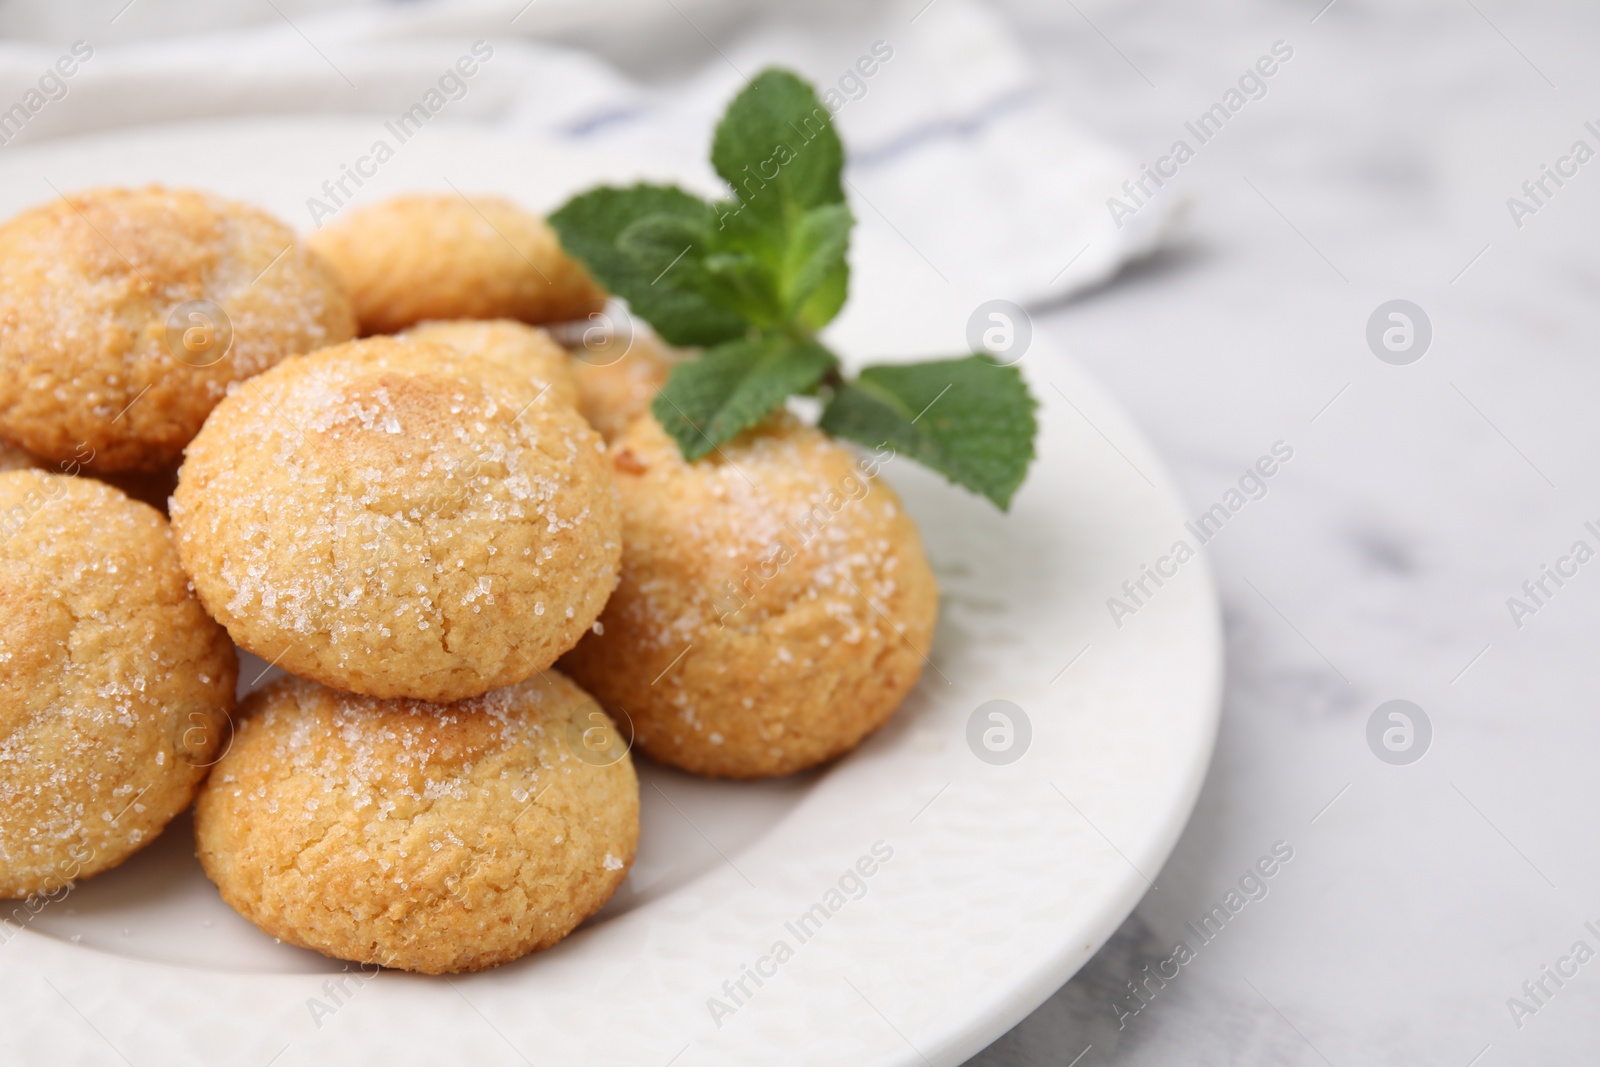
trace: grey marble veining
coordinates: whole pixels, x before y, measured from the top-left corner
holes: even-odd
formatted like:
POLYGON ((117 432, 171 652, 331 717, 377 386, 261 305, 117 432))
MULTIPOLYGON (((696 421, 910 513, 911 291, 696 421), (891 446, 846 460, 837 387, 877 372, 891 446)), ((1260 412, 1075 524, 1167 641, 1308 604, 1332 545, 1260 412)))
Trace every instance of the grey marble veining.
POLYGON ((1225 601, 1229 674, 1218 750, 1196 813, 1152 892, 1082 973, 971 1063, 985 1067, 1189 1064, 1590 1064, 1600 1021, 1600 960, 1577 961, 1576 942, 1600 952, 1600 876, 1594 635, 1600 622, 1600 562, 1575 560, 1576 541, 1600 550, 1598 454, 1600 159, 1560 164, 1580 140, 1600 151, 1596 9, 1472 0, 1397 5, 1355 0, 1184 4, 1165 0, 1074 4, 1005 0, 1061 107, 1154 161, 1277 40, 1295 54, 1160 193, 1192 201, 1186 234, 1170 251, 1093 294, 1035 312, 1035 325, 1100 376, 1154 437, 1198 513, 1277 440, 1291 443, 1295 456, 1207 547, 1225 601), (1365 342, 1367 317, 1393 297, 1420 304, 1434 327, 1430 350, 1407 367, 1380 362, 1365 342), (1367 721, 1379 704, 1401 697, 1421 706, 1434 728, 1427 755, 1404 767, 1383 763, 1367 745, 1367 721), (1295 855, 1203 946, 1192 927, 1279 840, 1295 855), (1521 186, 1557 166, 1577 172, 1532 200, 1521 186), (1529 599, 1547 565, 1577 572, 1529 599), (1147 1003, 1134 1015, 1129 981, 1144 981, 1147 1003), (1194 951, 1187 964, 1167 963, 1180 939, 1194 951), (1513 617, 1511 597, 1537 610, 1513 617))

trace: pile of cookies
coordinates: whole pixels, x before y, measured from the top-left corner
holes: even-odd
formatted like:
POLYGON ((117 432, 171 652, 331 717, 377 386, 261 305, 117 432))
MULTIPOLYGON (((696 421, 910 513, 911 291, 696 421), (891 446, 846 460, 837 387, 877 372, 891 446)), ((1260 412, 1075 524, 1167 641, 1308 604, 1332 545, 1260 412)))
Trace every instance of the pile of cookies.
POLYGON ((690 772, 738 779, 789 774, 842 755, 885 722, 917 680, 932 639, 938 594, 914 525, 877 471, 883 458, 861 457, 785 413, 690 464, 648 411, 675 359, 642 329, 597 330, 607 298, 539 218, 502 199, 417 194, 349 213, 304 241, 263 211, 201 192, 154 187, 89 190, 22 213, 0 226, 0 740, 0 897, 44 896, 119 864, 193 802, 198 857, 228 903, 270 935, 338 958, 430 973, 479 970, 555 943, 604 905, 625 877, 637 846, 639 793, 629 749, 690 772), (238 702, 238 646, 288 674, 238 702))

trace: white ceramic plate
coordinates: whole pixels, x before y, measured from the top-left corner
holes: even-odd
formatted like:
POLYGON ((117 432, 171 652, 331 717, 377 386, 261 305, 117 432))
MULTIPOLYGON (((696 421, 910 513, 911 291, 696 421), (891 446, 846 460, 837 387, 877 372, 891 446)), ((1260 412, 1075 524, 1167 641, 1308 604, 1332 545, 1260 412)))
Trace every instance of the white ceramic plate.
MULTIPOLYGON (((1188 562, 1118 628, 1105 603, 1180 536, 1181 506, 1153 452, 1116 406, 1074 366, 1037 339, 1020 364, 1041 404, 1040 456, 1008 516, 901 459, 885 470, 920 524, 943 594, 931 668, 889 725, 844 761, 817 773, 760 785, 700 781, 641 762, 643 837, 636 866, 608 909, 556 948, 489 972, 446 980, 390 972, 364 982, 321 956, 276 943, 227 909, 194 860, 187 816, 124 866, 85 883, 23 925, 0 931, 0 1059, 10 1062, 248 1065, 441 1063, 508 1064, 958 1064, 1026 1015, 1085 962, 1135 905, 1177 838, 1199 789, 1213 743, 1222 675, 1218 607, 1204 559, 1188 562), (1006 766, 980 761, 966 739, 974 709, 998 698, 1023 708, 1032 732, 1024 755, 1006 766)), ((0 214, 91 184, 160 181, 204 187, 261 204, 307 230, 308 200, 383 134, 375 120, 264 121, 138 130, 7 153, 0 160, 0 214)), ((492 133, 432 129, 403 146, 358 193, 361 202, 412 188, 502 192, 542 211, 594 182, 670 177, 705 186, 705 171, 674 174, 492 133)), ((829 336, 849 356, 961 354, 968 314, 985 295, 952 291, 873 207, 858 203, 853 299, 829 336)), ((256 682, 264 664, 246 656, 241 684, 256 682)))

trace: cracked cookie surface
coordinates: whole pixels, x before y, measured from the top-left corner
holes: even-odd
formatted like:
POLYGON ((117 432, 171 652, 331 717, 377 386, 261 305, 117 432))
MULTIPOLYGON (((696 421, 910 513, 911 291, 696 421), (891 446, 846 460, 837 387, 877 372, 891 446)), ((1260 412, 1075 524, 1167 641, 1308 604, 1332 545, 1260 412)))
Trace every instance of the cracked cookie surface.
POLYGON ((939 594, 916 528, 876 464, 782 413, 690 464, 654 418, 638 417, 610 450, 623 503, 623 562, 620 583, 595 628, 562 661, 562 668, 607 706, 628 714, 638 748, 651 758, 696 774, 740 778, 786 775, 843 754, 887 721, 918 679, 931 645, 939 594))
POLYGON ((638 833, 638 786, 632 764, 619 742, 607 759, 582 758, 584 730, 611 728, 593 699, 556 671, 546 671, 525 682, 446 706, 354 696, 298 679, 283 679, 245 699, 236 741, 212 774, 195 807, 200 861, 228 904, 273 936, 342 959, 434 974, 483 969, 552 945, 605 904, 621 883, 634 856, 638 833))
POLYGON ((240 646, 303 677, 364 695, 450 702, 523 680, 554 662, 593 623, 614 586, 620 558, 619 505, 599 436, 567 405, 540 402, 525 373, 442 344, 382 337, 348 343, 292 360, 235 388, 188 449, 171 506, 178 548, 202 601, 240 646))
POLYGON ((166 521, 156 510, 94 480, 30 471, 0 473, 0 898, 56 893, 72 882, 115 866, 156 837, 173 816, 185 809, 226 737, 238 666, 234 649, 188 588, 166 521))
POLYGON ((24 211, 0 225, 0 435, 52 466, 88 454, 95 471, 169 470, 230 384, 259 373, 287 356, 351 339, 356 328, 351 304, 330 267, 302 244, 288 226, 257 208, 194 190, 153 187, 88 189, 24 211), (190 353, 173 340, 172 325, 205 322, 207 330, 219 324, 178 313, 183 304, 201 299, 219 306, 231 328, 231 342, 222 353, 190 353))

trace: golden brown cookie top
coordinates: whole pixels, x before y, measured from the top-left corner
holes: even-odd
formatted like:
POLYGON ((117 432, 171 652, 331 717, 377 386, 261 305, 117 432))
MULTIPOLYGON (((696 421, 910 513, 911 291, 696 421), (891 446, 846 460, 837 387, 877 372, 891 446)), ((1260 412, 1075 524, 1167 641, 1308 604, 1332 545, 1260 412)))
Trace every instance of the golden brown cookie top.
POLYGON ((608 706, 628 713, 637 746, 654 759, 693 773, 742 778, 789 774, 842 754, 887 720, 916 681, 928 654, 937 614, 937 589, 915 526, 879 473, 883 459, 861 456, 783 412, 691 464, 684 461, 675 442, 648 416, 636 420, 609 451, 625 511, 622 579, 594 631, 562 660, 562 667, 608 706))
POLYGON ((113 865, 149 839, 183 806, 222 741, 224 716, 232 706, 237 667, 234 649, 189 590, 165 521, 158 512, 95 480, 30 471, 0 473, 0 897, 37 889, 72 861, 74 878, 113 865))
POLYGON ((637 842, 638 785, 625 748, 603 761, 580 758, 571 739, 592 720, 605 721, 593 699, 556 671, 546 671, 520 684, 445 706, 354 696, 291 677, 247 697, 235 746, 217 766, 196 806, 199 858, 230 904, 275 937, 344 959, 433 973, 476 970, 554 943, 605 902, 625 876, 637 842))
POLYGON ((572 357, 542 329, 509 319, 477 320, 425 321, 403 333, 401 338, 446 344, 465 353, 487 359, 523 376, 543 399, 573 407, 578 404, 578 388, 574 377, 572 357))
POLYGON ((582 266, 564 253, 556 235, 544 219, 499 196, 467 196, 451 193, 402 195, 351 211, 311 235, 307 242, 333 264, 352 298, 362 334, 393 333, 425 320, 514 318, 532 324, 580 318, 604 307, 605 295, 582 266))
POLYGON ((298 674, 359 693, 449 701, 519 680, 552 663, 594 619, 613 587, 620 551, 618 504, 599 438, 570 407, 540 403, 523 373, 438 343, 378 337, 326 349, 281 365, 234 390, 188 449, 172 510, 179 548, 201 597, 240 645, 298 674))
MULTIPOLYGON (((466 797, 466 789, 485 763, 517 745, 530 746, 556 765, 572 757, 559 745, 544 746, 544 717, 555 718, 582 693, 559 675, 546 672, 532 680, 445 705, 409 699, 378 699, 338 691, 299 678, 282 678, 245 702, 243 734, 251 740, 219 772, 219 783, 243 784, 247 793, 260 781, 305 778, 311 794, 332 795, 379 820, 392 816, 398 797, 420 804, 438 796, 466 797)), ((306 810, 317 809, 313 799, 306 810)))
POLYGON ((288 355, 349 339, 355 326, 350 304, 327 266, 305 248, 286 225, 254 207, 193 190, 153 187, 88 189, 26 210, 0 225, 0 424, 6 437, 48 462, 64 461, 88 449, 95 469, 109 471, 171 467, 229 383, 254 375, 288 355))
MULTIPOLYGON (((867 603, 893 597, 897 552, 903 539, 916 533, 891 488, 865 475, 851 450, 782 412, 691 464, 654 418, 638 418, 610 448, 613 471, 626 501, 628 556, 624 559, 625 583, 637 594, 623 605, 651 644, 681 647, 701 627, 723 625, 749 628, 801 601, 832 601, 860 626, 877 627, 867 603), (656 575, 671 575, 671 581, 653 582, 656 575)), ((860 640, 854 626, 840 636, 847 641, 860 640)))

